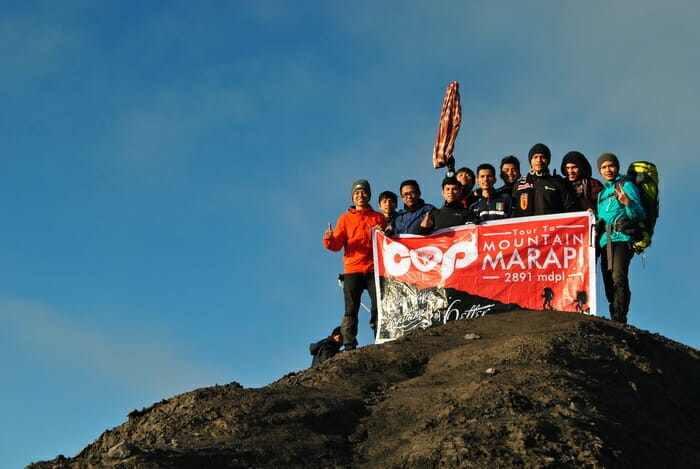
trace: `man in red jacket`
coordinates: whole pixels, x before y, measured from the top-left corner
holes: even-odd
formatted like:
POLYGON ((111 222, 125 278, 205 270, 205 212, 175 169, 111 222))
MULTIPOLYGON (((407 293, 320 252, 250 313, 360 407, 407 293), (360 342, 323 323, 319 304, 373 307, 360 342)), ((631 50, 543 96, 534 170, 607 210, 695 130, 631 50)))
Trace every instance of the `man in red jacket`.
POLYGON ((354 205, 339 217, 334 231, 330 224, 324 235, 322 240, 325 247, 330 250, 336 252, 344 248, 343 260, 344 264, 344 280, 343 285, 345 304, 345 311, 341 327, 345 350, 353 350, 357 347, 358 314, 363 291, 367 290, 371 300, 371 317, 370 324, 376 336, 377 318, 376 293, 374 277, 372 242, 372 229, 384 229, 386 223, 384 215, 373 210, 369 203, 371 195, 370 185, 367 180, 361 179, 353 183, 351 187, 351 197, 354 205))

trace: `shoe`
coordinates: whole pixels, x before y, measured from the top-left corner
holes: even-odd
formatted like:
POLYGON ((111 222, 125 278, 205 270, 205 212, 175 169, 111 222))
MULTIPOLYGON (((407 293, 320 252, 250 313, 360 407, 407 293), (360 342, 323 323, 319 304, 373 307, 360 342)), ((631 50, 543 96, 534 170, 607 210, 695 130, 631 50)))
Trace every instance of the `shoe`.
POLYGON ((349 345, 344 345, 344 351, 348 351, 355 350, 357 346, 356 345, 348 344, 349 345))

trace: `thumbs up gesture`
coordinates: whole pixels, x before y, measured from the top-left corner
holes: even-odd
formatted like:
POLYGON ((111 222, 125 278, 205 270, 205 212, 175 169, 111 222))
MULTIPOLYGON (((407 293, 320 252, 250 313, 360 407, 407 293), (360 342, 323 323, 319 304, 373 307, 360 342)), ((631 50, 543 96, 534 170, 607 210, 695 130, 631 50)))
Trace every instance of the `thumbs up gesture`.
POLYGON ((427 212, 423 220, 421 221, 420 226, 423 228, 432 228, 433 224, 433 220, 431 219, 430 212, 427 212))
POLYGON ((332 237, 333 231, 331 223, 329 221, 328 226, 324 233, 324 239, 329 239, 332 237))

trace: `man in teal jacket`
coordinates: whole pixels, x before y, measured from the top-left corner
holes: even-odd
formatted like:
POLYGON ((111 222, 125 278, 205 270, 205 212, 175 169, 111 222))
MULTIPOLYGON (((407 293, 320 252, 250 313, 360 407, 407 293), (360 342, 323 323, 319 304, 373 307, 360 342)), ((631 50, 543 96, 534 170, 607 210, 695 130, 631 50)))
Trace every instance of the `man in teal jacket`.
POLYGON ((629 265, 634 254, 631 245, 634 241, 635 232, 638 226, 638 222, 643 220, 645 216, 637 187, 625 177, 619 174, 620 167, 618 158, 613 153, 603 153, 598 157, 597 164, 603 180, 604 189, 598 195, 597 205, 598 227, 605 228, 599 241, 601 252, 601 268, 611 319, 626 324, 631 296, 629 285, 629 265))

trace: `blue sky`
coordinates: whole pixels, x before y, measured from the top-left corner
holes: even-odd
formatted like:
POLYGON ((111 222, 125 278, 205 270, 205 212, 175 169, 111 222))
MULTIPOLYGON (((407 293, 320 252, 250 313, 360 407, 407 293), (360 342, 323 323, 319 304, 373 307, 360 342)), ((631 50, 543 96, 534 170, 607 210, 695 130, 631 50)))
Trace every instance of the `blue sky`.
MULTIPOLYGON (((238 381, 246 387, 262 386, 309 365, 308 343, 326 335, 342 318, 342 296, 336 281, 342 257, 321 247, 322 231, 350 204, 349 185, 356 178, 369 178, 375 195, 410 177, 420 180, 425 200, 440 204, 439 183, 445 171, 432 169, 431 156, 443 94, 449 81, 460 82, 464 120, 455 147, 456 164, 474 167, 512 153, 524 160, 531 145, 541 141, 551 146, 555 168, 568 150, 580 150, 593 161, 603 151, 615 151, 624 165, 639 158, 657 162, 661 176, 661 214, 654 242, 645 260, 633 259, 630 324, 700 348, 695 289, 700 253, 694 238, 700 227, 690 208, 698 159, 697 111, 700 100, 700 59, 694 48, 699 41, 700 3, 676 0, 663 2, 629 0, 612 2, 348 1, 3 2, 0 18, 0 133, 3 137, 0 179, 0 356, 4 376, 0 402, 0 453, 10 468, 62 454, 72 456, 106 430, 122 423, 129 411, 199 387, 238 381)), ((361 344, 370 342, 367 314, 361 318, 361 344)))

